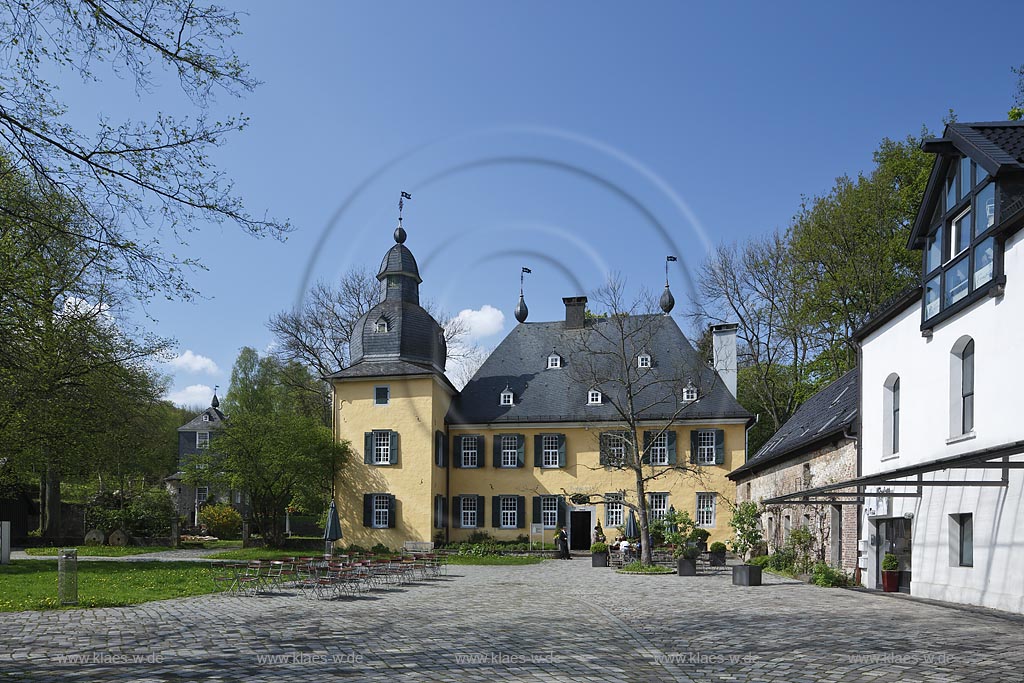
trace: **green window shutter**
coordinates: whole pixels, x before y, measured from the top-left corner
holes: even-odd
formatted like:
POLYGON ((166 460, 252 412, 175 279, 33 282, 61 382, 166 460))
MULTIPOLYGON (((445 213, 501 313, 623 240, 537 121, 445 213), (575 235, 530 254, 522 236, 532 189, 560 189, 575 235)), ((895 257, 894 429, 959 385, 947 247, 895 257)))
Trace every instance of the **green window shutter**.
POLYGON ((667 440, 667 449, 668 463, 671 467, 677 464, 677 448, 676 450, 677 435, 675 430, 669 430, 666 432, 667 440))
POLYGON ((564 434, 558 434, 558 467, 566 467, 566 438, 564 434))
POLYGON ((715 463, 719 465, 724 464, 725 457, 724 440, 724 430, 718 429, 714 429, 715 447, 715 463))
POLYGON ((502 459, 501 450, 501 434, 494 434, 492 441, 493 447, 492 451, 493 463, 493 467, 500 468, 502 464, 501 459, 502 459))
POLYGON ((534 436, 534 467, 542 467, 543 435, 538 434, 534 436))
POLYGON ((461 512, 461 496, 453 496, 451 505, 452 513, 452 528, 461 528, 461 521, 462 517, 461 512))
POLYGON ((373 432, 364 432, 364 464, 373 464, 373 432))
POLYGON ((390 450, 389 456, 391 465, 397 465, 399 461, 399 434, 395 431, 389 431, 390 450))
POLYGON ((525 514, 525 496, 516 496, 517 509, 516 522, 516 528, 521 529, 526 529, 525 514))
POLYGON ((373 494, 363 494, 363 526, 368 527, 372 526, 373 494))
POLYGON ((475 436, 478 450, 477 459, 478 467, 481 468, 485 467, 486 461, 486 452, 485 448, 486 440, 482 435, 475 436))
POLYGON ((517 467, 522 469, 525 465, 525 437, 521 434, 516 434, 517 442, 517 467))
POLYGON ((542 523, 542 496, 533 496, 532 503, 532 523, 537 524, 542 523))
POLYGON ((602 432, 599 436, 599 464, 606 467, 609 463, 609 451, 610 439, 611 437, 609 432, 602 432))
POLYGON ((435 465, 442 468, 446 466, 445 457, 445 453, 446 439, 444 433, 439 430, 435 432, 435 465))
POLYGON ((453 467, 458 468, 462 468, 462 436, 458 435, 453 437, 452 460, 453 467))
POLYGON ((388 510, 388 528, 396 528, 396 499, 394 495, 387 494, 388 510))
POLYGON ((439 512, 440 494, 435 494, 433 503, 432 522, 432 527, 435 529, 439 528, 439 519, 440 515, 439 512))
POLYGON ((486 526, 485 505, 486 497, 478 494, 477 499, 477 527, 482 528, 486 526))
POLYGON ((492 527, 498 529, 501 525, 500 515, 501 509, 500 503, 501 499, 501 496, 492 496, 492 527))
POLYGON ((691 430, 690 435, 690 453, 689 464, 697 464, 698 442, 698 430, 691 430))
POLYGON ((643 436, 643 454, 641 460, 642 464, 650 464, 650 449, 654 434, 650 431, 644 431, 643 436))
POLYGON ((557 526, 562 526, 563 528, 566 524, 567 512, 567 504, 563 498, 559 497, 558 499, 557 514, 557 526))

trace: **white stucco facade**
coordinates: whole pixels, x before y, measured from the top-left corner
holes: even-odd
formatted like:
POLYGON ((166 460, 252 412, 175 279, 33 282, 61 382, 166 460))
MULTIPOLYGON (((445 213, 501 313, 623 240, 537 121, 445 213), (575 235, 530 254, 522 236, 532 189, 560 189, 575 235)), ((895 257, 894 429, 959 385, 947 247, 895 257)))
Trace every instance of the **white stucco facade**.
MULTIPOLYGON (((1004 255, 1005 294, 983 299, 934 327, 930 339, 921 335, 921 301, 912 304, 862 340, 861 475, 869 475, 1024 440, 1024 414, 1019 397, 1024 386, 1024 363, 1020 360, 1024 338, 1024 231, 1007 238, 1004 255), (959 406, 958 364, 950 357, 967 336, 974 340, 974 430, 963 436, 956 436, 959 406), (891 403, 886 403, 886 386, 891 386, 894 374, 899 376, 899 445, 897 454, 891 454, 891 403)), ((884 519, 893 519, 910 528, 911 594, 922 597, 977 605, 1024 613, 1024 470, 1009 470, 1009 486, 925 486, 920 498, 867 499, 862 512, 862 543, 868 551, 863 583, 876 588, 878 557, 887 550, 874 544, 884 519), (973 566, 961 566, 956 515, 973 515, 973 566)), ((925 481, 1001 480, 1002 469, 957 469, 924 474, 925 481)), ((892 491, 915 491, 909 487, 892 491)))

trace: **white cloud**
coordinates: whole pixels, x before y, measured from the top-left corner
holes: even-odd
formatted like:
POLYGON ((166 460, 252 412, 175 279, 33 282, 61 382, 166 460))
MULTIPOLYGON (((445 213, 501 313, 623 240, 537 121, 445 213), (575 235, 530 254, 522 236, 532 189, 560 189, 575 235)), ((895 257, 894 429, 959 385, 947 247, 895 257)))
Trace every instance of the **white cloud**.
POLYGON ((502 311, 486 303, 479 310, 465 309, 459 312, 455 319, 466 329, 466 335, 469 340, 476 340, 496 334, 503 330, 505 317, 502 311))
POLYGON ((165 397, 176 405, 183 407, 198 406, 207 406, 213 395, 214 389, 208 385, 200 384, 190 385, 180 390, 171 392, 165 397))
POLYGON ((185 351, 167 363, 176 369, 194 373, 218 374, 220 370, 216 363, 211 359, 203 355, 197 354, 190 350, 185 351))

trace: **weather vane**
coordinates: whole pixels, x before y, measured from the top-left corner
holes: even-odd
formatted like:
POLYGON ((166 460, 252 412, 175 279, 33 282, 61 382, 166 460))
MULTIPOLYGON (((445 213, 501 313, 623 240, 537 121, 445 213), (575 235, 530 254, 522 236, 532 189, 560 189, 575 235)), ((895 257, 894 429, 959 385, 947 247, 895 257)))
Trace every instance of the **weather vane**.
POLYGON ((527 267, 522 267, 521 272, 521 280, 520 295, 523 296, 523 290, 525 274, 529 274, 533 271, 527 267))
POLYGON ((405 191, 401 191, 400 199, 398 204, 399 212, 399 224, 401 227, 402 219, 402 214, 404 207, 404 200, 408 199, 411 200, 412 198, 411 194, 405 191))
POLYGON ((676 256, 670 255, 666 257, 665 269, 666 283, 666 287, 669 285, 668 280, 669 268, 668 264, 671 262, 675 262, 678 260, 676 256))

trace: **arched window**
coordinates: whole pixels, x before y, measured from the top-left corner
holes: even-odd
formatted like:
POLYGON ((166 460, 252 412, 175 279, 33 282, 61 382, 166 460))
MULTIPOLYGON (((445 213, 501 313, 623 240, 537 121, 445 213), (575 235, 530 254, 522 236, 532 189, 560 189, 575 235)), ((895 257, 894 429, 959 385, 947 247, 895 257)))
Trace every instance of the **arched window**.
POLYGON ((883 455, 898 455, 900 446, 900 377, 894 372, 886 380, 884 384, 883 407, 883 455))
POLYGON ((970 336, 964 336, 959 339, 951 350, 950 363, 950 438, 972 434, 974 430, 975 378, 975 342, 970 336))

